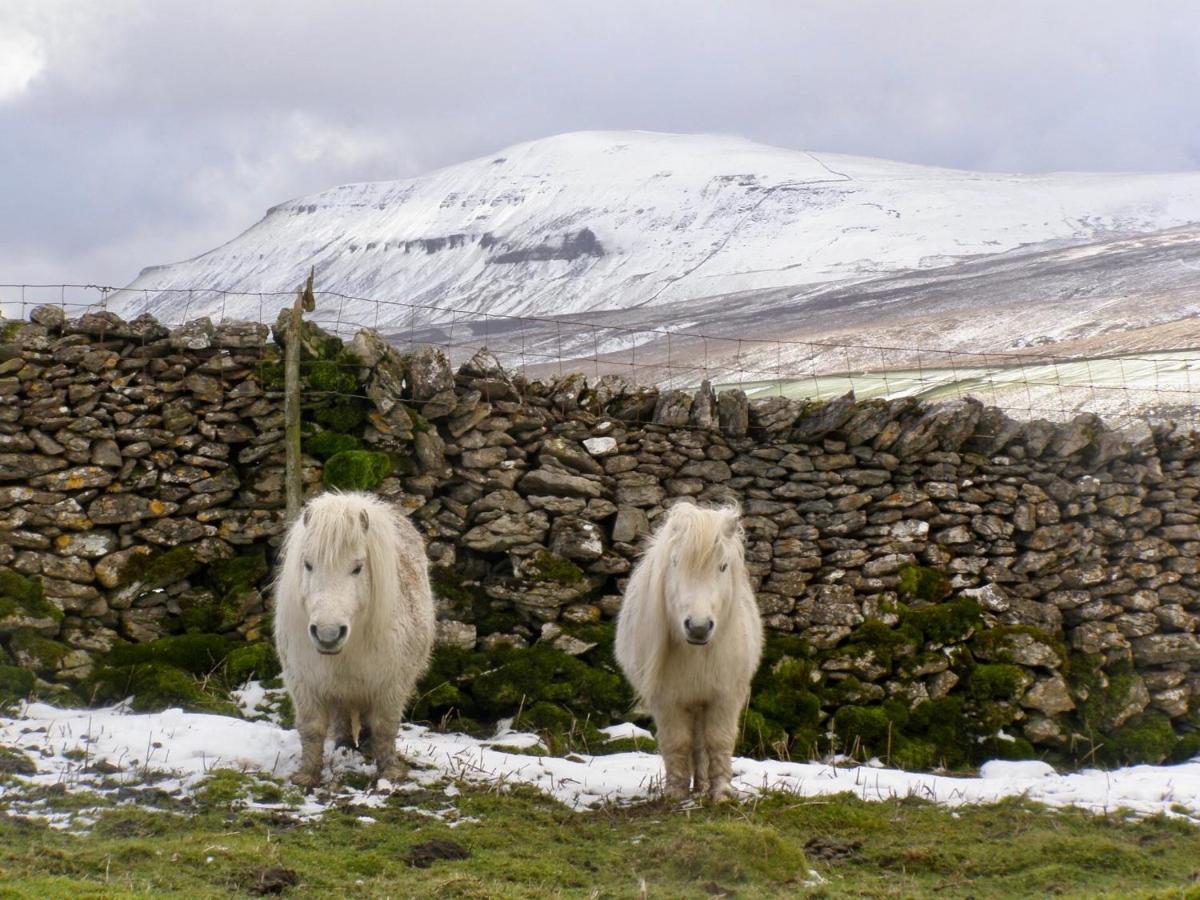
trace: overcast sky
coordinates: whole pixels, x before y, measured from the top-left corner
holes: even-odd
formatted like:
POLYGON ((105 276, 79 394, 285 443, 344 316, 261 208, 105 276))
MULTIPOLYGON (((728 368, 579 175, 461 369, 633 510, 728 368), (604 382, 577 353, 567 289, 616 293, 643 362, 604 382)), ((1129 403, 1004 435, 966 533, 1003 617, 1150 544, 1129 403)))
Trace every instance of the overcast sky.
POLYGON ((663 0, 461 0, 402 2, 271 0, 0 0, 0 282, 128 283, 141 267, 193 256, 237 235, 277 202, 346 182, 398 178, 494 151, 511 143, 583 128, 735 133, 781 145, 991 171, 1200 169, 1200 3, 1096 0, 834 0, 830 2, 663 0))

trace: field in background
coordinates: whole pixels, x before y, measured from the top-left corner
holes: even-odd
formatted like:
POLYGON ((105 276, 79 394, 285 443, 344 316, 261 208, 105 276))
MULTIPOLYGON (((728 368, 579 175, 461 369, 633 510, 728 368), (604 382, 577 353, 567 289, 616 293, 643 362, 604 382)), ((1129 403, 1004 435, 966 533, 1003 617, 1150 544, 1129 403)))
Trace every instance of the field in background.
POLYGON ((782 380, 730 381, 717 384, 718 389, 742 388, 751 398, 773 396, 826 400, 852 391, 859 399, 911 397, 929 401, 973 397, 990 406, 1001 408, 1016 418, 1044 418, 1062 422, 1084 411, 1098 414, 1113 424, 1123 426, 1148 419, 1170 419, 1196 426, 1198 412, 1195 402, 1200 386, 1200 355, 1195 351, 1170 351, 1122 356, 998 366, 969 365, 834 373, 782 380))

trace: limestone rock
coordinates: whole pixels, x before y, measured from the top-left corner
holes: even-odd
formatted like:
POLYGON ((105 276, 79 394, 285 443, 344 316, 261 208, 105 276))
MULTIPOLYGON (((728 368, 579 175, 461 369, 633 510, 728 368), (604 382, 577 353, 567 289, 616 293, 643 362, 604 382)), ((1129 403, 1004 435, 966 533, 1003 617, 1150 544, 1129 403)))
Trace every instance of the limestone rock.
POLYGON ((601 529, 594 522, 575 516, 560 516, 554 521, 550 531, 550 551, 568 559, 586 561, 598 560, 604 554, 604 543, 601 529))

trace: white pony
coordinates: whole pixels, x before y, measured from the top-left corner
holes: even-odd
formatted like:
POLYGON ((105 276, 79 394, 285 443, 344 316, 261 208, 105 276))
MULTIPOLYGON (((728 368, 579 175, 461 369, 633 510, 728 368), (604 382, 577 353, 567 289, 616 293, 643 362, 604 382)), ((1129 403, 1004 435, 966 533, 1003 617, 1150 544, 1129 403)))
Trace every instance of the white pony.
POLYGON ((331 727, 338 743, 357 744, 361 724, 376 764, 377 777, 395 781, 406 775, 406 767, 396 758, 395 745, 402 712, 418 679, 426 670, 434 640, 435 616, 423 539, 404 514, 365 492, 326 493, 309 501, 286 535, 275 592, 275 637, 286 686, 292 698, 302 747, 302 761, 292 780, 303 787, 320 783, 325 739, 331 727))
POLYGON ((763 639, 762 622, 745 568, 740 513, 736 505, 709 510, 684 501, 670 508, 631 575, 617 621, 615 647, 617 662, 657 724, 657 739, 666 770, 665 792, 672 798, 683 798, 693 788, 719 801, 731 797, 732 753, 738 730, 739 717, 748 700, 751 681, 759 663, 763 639))

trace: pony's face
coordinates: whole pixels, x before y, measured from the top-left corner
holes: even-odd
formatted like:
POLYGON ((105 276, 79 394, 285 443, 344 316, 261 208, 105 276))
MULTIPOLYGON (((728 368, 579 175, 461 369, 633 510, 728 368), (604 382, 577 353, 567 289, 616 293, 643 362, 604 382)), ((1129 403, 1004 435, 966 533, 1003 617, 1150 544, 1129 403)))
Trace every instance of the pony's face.
POLYGON ((300 595, 303 608, 308 616, 308 635, 319 653, 334 656, 343 650, 355 626, 368 608, 371 596, 371 582, 365 537, 367 521, 364 515, 357 541, 348 541, 343 547, 343 553, 329 554, 305 541, 302 566, 300 595))
POLYGON ((671 553, 665 583, 667 612, 671 631, 681 640, 692 645, 702 646, 708 644, 720 630, 735 590, 733 579, 741 549, 737 536, 737 515, 728 515, 723 520, 707 552, 690 552, 686 558, 677 550, 671 553))

